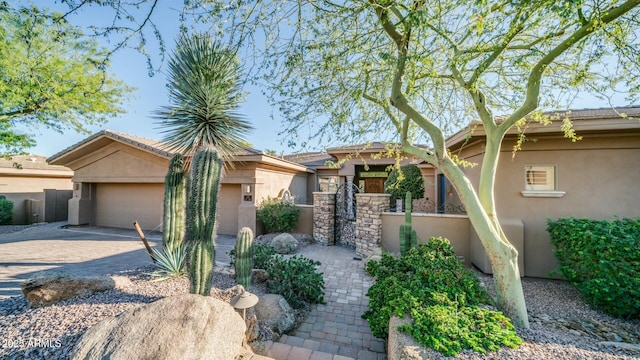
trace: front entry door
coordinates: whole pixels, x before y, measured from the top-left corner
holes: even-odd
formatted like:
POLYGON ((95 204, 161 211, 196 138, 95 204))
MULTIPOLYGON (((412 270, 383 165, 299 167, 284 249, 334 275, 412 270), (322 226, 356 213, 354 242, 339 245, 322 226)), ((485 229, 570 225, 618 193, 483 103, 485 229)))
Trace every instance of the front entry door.
POLYGON ((383 193, 384 189, 384 178, 369 178, 365 179, 365 193, 383 193))

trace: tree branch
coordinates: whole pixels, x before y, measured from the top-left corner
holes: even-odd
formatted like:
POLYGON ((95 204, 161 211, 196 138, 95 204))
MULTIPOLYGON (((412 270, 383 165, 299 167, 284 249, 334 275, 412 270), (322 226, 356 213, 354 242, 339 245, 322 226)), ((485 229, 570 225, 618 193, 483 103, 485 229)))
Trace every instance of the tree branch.
POLYGON ((627 13, 640 3, 640 0, 628 0, 618 6, 611 8, 600 16, 585 23, 572 34, 563 41, 548 52, 533 68, 527 82, 526 97, 523 104, 502 123, 498 127, 499 132, 503 135, 519 120, 523 118, 538 106, 539 96, 542 76, 549 65, 574 45, 602 27, 627 13))

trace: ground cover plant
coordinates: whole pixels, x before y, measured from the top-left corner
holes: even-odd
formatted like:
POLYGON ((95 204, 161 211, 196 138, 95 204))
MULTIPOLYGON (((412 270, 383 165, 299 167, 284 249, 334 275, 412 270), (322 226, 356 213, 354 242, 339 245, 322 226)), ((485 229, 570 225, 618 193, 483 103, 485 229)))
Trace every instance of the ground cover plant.
MULTIPOLYGON (((265 243, 255 243, 252 245, 253 257, 253 269, 266 269, 267 265, 272 256, 276 255, 276 251, 274 247, 269 244, 265 243)), ((235 261, 236 253, 235 249, 231 249, 228 254, 230 258, 230 266, 235 266, 235 261)))
POLYGON ((550 234, 554 252, 559 264, 557 272, 574 285, 584 296, 585 301, 616 317, 627 318, 640 318, 640 251, 640 219, 593 220, 569 217, 547 222, 547 229, 550 234))
POLYGON ((269 275, 267 282, 267 288, 269 292, 282 295, 293 308, 301 308, 307 303, 324 303, 324 280, 322 274, 316 271, 316 267, 321 263, 302 256, 295 256, 288 258, 280 255, 276 255, 271 258, 267 265, 267 271, 269 275))
POLYGON ((280 199, 268 197, 261 202, 257 211, 257 216, 263 223, 268 233, 274 233, 292 231, 295 227, 297 223, 300 211, 295 205, 281 200, 280 199))
POLYGON ((517 335, 509 319, 499 312, 488 309, 484 304, 493 304, 492 299, 480 285, 477 279, 457 258, 448 240, 441 238, 431 238, 427 243, 411 249, 402 257, 398 258, 389 254, 383 254, 381 260, 367 262, 366 272, 377 280, 367 293, 370 300, 370 309, 363 314, 375 337, 388 338, 388 324, 392 315, 403 317, 409 314, 413 319, 414 323, 398 328, 410 334, 421 344, 449 356, 454 356, 463 349, 469 349, 482 353, 496 350, 503 346, 516 347, 523 342, 517 335))

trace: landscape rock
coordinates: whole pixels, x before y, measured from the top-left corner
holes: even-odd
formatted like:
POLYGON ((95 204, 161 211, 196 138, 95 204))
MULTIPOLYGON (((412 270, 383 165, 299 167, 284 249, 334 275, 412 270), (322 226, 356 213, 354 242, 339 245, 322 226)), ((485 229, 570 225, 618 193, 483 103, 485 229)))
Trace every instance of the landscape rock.
MULTIPOLYGON (((89 295, 96 292, 110 290, 116 288, 116 282, 113 278, 106 276, 84 276, 64 271, 55 270, 57 271, 43 271, 24 281, 20 286, 25 297, 32 306, 37 308, 51 305, 75 296, 80 296, 89 295)), ((118 279, 117 283, 119 287, 126 287, 132 283, 128 280, 118 279)))
POLYGON ((252 277, 254 282, 257 283, 263 283, 267 281, 269 277, 269 275, 267 271, 263 269, 253 269, 252 272, 252 277))
POLYGON ((124 359, 211 359, 230 360, 247 351, 243 347, 246 327, 242 318, 229 304, 211 297, 192 294, 168 297, 140 307, 131 309, 115 317, 107 318, 89 329, 80 339, 73 351, 73 359, 101 359, 108 358, 113 360, 124 359))
POLYGON ((276 333, 280 335, 289 331, 292 330, 295 324, 295 315, 294 311, 285 299, 281 295, 273 294, 266 294, 261 296, 259 302, 255 307, 255 311, 258 321, 264 326, 268 327, 276 333))
POLYGON ((273 238, 271 244, 279 254, 290 254, 296 251, 298 247, 298 242, 294 236, 290 234, 286 233, 282 233, 273 238))
POLYGON ((377 246, 365 260, 365 265, 370 261, 372 260, 377 261, 381 261, 382 257, 382 248, 377 246))
POLYGON ((403 318, 400 318, 395 315, 391 317, 389 324, 389 331, 387 355, 389 360, 415 360, 440 359, 443 355, 435 351, 420 344, 414 339, 412 335, 397 330, 398 326, 411 324, 412 320, 408 315, 403 318))

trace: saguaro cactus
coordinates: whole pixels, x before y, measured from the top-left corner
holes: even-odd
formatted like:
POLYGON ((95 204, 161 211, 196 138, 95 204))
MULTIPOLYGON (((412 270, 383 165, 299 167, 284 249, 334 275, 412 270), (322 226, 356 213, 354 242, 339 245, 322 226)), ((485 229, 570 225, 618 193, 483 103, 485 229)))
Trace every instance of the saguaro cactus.
POLYGON ((246 288, 251 285, 253 262, 253 248, 252 244, 254 237, 252 230, 248 227, 244 227, 238 232, 235 248, 235 265, 236 281, 244 287, 246 288))
POLYGON ((195 294, 210 295, 213 266, 215 257, 215 238, 217 225, 216 214, 217 199, 222 169, 222 161, 214 147, 210 146, 198 151, 192 161, 189 182, 189 188, 186 217, 187 231, 185 240, 189 254, 188 270, 190 282, 190 292, 195 294))
POLYGON ((165 178, 164 208, 163 219, 163 248, 171 247, 174 248, 182 245, 185 234, 185 216, 186 196, 184 166, 184 157, 180 154, 176 154, 171 159, 169 165, 169 169, 165 178))
POLYGON ((411 213, 412 205, 412 199, 411 192, 407 191, 406 193, 405 216, 405 224, 400 226, 399 238, 401 255, 404 256, 408 250, 412 248, 417 246, 417 235, 416 231, 412 227, 411 213))

